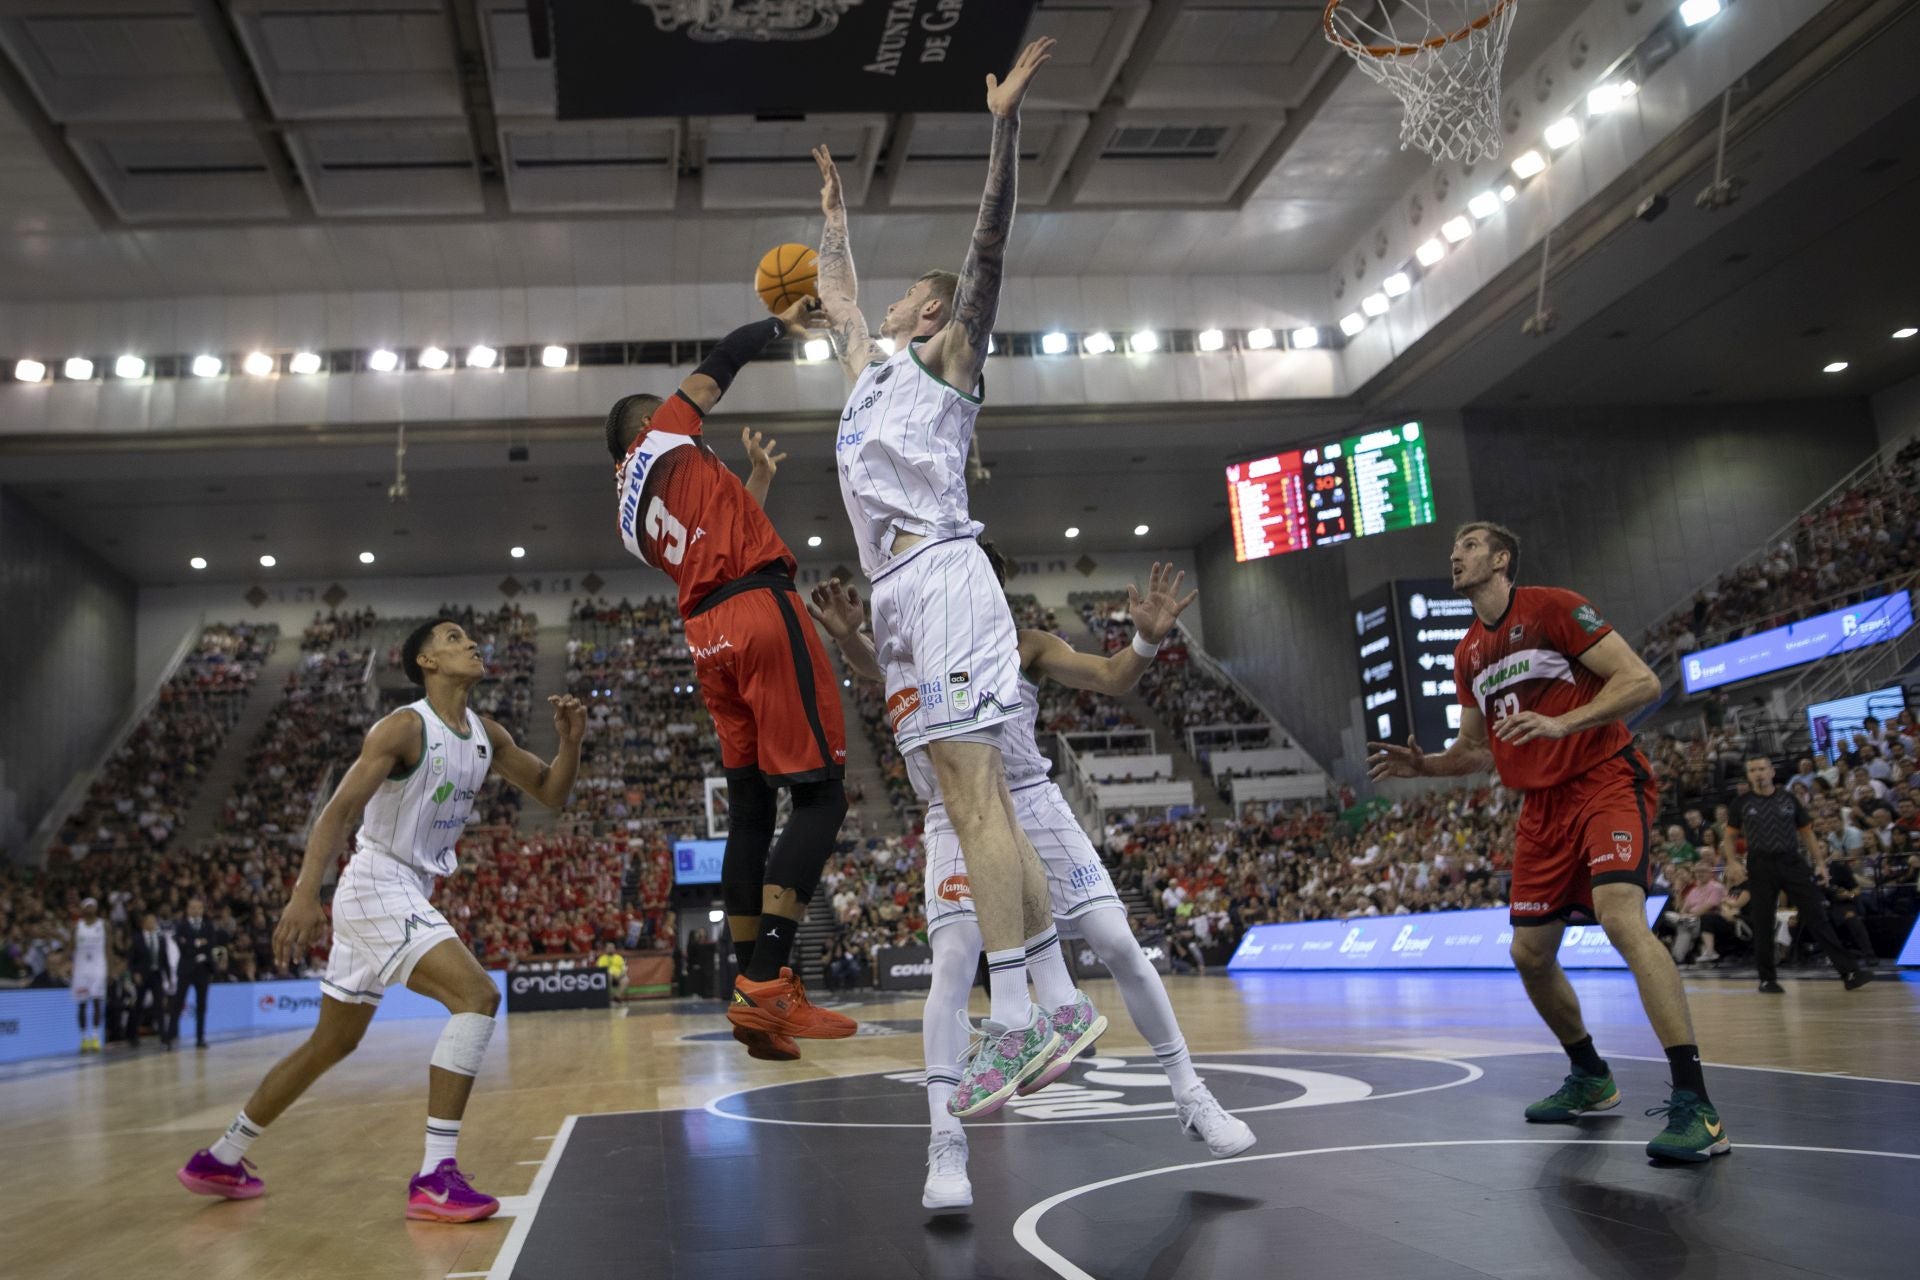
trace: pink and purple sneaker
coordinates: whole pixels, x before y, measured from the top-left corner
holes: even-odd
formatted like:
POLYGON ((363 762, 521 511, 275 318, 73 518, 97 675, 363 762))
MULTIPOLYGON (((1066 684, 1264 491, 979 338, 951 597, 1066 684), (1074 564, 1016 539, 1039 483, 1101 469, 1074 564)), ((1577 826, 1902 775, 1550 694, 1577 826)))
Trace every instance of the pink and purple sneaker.
POLYGON ((1076 989, 1072 1002, 1052 1011, 1050 1018, 1052 1028, 1060 1038, 1060 1044, 1044 1067, 1016 1088, 1018 1096, 1029 1096, 1048 1086, 1067 1072, 1076 1058, 1091 1050, 1109 1025, 1106 1017, 1097 1013, 1084 992, 1076 989))
POLYGON ((497 1199, 474 1190, 452 1158, 440 1162, 432 1174, 417 1175, 411 1180, 406 1218, 416 1220, 458 1223, 474 1222, 492 1216, 501 1208, 497 1199))
POLYGON ((232 1199, 248 1199, 260 1197, 264 1192, 264 1182, 249 1171, 255 1167, 243 1158, 239 1163, 230 1165, 217 1160, 207 1148, 195 1153, 186 1166, 177 1171, 177 1178, 184 1187, 195 1194, 232 1199))

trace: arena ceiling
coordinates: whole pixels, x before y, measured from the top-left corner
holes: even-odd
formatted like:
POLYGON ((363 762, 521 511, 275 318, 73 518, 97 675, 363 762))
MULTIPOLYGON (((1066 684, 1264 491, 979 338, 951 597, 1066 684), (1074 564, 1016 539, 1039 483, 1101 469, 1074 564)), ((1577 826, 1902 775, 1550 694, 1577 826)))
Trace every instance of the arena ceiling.
MULTIPOLYGON (((961 242, 977 201, 988 132, 985 114, 557 121, 551 72, 533 56, 525 0, 0 0, 0 300, 373 289, 711 282, 741 278, 755 246, 813 236, 818 184, 807 148, 824 138, 842 158, 866 272, 910 275, 928 241, 961 242)), ((1359 228, 1404 194, 1428 162, 1398 148, 1399 106, 1321 38, 1322 0, 1042 0, 1027 35, 1056 35, 1060 51, 1028 99, 1022 217, 1011 267, 1067 274, 1295 272, 1329 269, 1359 228)), ((1558 36, 1588 0, 1528 0, 1508 60, 1523 67, 1558 36)))

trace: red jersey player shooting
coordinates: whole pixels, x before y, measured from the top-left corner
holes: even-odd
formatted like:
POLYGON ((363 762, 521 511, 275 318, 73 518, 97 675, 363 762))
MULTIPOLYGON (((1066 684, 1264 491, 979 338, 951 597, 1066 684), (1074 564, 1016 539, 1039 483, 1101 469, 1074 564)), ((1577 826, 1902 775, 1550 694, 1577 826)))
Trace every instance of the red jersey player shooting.
POLYGON ((837 1038, 854 1034, 854 1020, 812 1007, 788 963, 793 941, 848 807, 842 781, 846 751, 839 688, 793 579, 797 562, 761 507, 780 458, 755 432, 741 433, 755 467, 744 485, 703 441, 702 424, 741 368, 781 335, 799 336, 822 321, 817 299, 805 298, 774 319, 748 324, 726 335, 670 398, 632 394, 615 403, 606 422, 607 445, 615 464, 620 539, 632 554, 672 577, 704 702, 712 715, 728 780, 729 830, 722 871, 723 896, 740 970, 729 1011, 735 1035, 754 1057, 784 1061, 799 1057, 794 1038, 837 1038), (794 808, 777 844, 773 843, 777 787, 790 787, 794 808))
POLYGON ((1671 955, 1649 929, 1645 911, 1658 788, 1623 719, 1660 696, 1660 680, 1585 598, 1560 588, 1513 585, 1520 551, 1517 535, 1499 525, 1475 521, 1459 528, 1451 555, 1452 585, 1472 602, 1476 617, 1456 649, 1454 673, 1462 709, 1460 734, 1444 753, 1428 756, 1411 737, 1406 746, 1370 743, 1372 779, 1463 776, 1496 769, 1503 783, 1525 793, 1517 834, 1510 891, 1511 953, 1531 1002, 1566 1050, 1573 1067, 1559 1091, 1526 1109, 1530 1122, 1565 1122, 1618 1105, 1621 1095, 1584 1025, 1578 999, 1557 958, 1568 920, 1598 921, 1637 981, 1643 1007, 1670 1060, 1673 1093, 1664 1108, 1668 1125, 1646 1148, 1653 1158, 1701 1163, 1731 1148, 1720 1119, 1708 1099, 1686 997, 1671 955))

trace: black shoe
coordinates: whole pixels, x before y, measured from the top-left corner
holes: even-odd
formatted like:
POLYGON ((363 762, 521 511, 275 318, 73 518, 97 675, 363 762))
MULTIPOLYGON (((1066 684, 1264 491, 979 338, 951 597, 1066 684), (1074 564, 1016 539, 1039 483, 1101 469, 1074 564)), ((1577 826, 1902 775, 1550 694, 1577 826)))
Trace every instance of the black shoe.
POLYGON ((1874 977, 1873 973, 1863 967, 1843 976, 1844 985, 1847 990, 1856 990, 1872 982, 1874 977))
POLYGON ((1770 980, 1761 982, 1759 989, 1760 992, 1766 994, 1783 994, 1783 988, 1775 981, 1770 980))
POLYGON ((194 1048, 203 1050, 209 1048, 208 1043, 204 1040, 197 1040, 194 1048))

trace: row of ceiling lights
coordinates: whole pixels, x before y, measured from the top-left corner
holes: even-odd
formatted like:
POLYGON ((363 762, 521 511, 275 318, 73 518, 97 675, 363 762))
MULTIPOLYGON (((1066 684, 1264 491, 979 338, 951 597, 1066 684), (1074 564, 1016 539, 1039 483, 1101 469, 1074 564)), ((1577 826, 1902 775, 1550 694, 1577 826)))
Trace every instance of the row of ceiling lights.
MULTIPOLYGON (((1162 335, 1156 330, 1142 329, 1123 336, 1102 329, 1080 335, 1079 346, 1083 354, 1096 356, 1111 354, 1124 348, 1128 354, 1151 354, 1160 351, 1164 344, 1162 335)), ((1261 351, 1284 346, 1298 350, 1321 347, 1321 331, 1316 327, 1300 327, 1283 334, 1269 327, 1257 327, 1244 332, 1240 341, 1246 350, 1261 351)), ((1074 337, 1065 331, 1053 330, 1039 335, 1038 348, 1043 356, 1067 355, 1074 346, 1074 337)), ((1195 345, 1201 352, 1219 352, 1227 347, 1229 339, 1227 332, 1217 327, 1199 330, 1195 337, 1195 345)), ((803 355, 809 362, 824 362, 832 357, 832 348, 827 339, 807 340, 803 347, 803 355)), ((877 344, 890 356, 896 347, 891 339, 880 338, 877 344)), ((989 353, 995 349, 990 337, 989 353)))
MULTIPOLYGON (((1905 326, 1890 334, 1893 339, 1902 341, 1910 339, 1920 333, 1920 327, 1905 326)), ((1829 374, 1838 374, 1844 372, 1850 368, 1850 361, 1836 360, 1824 365, 1823 372, 1829 374)))
MULTIPOLYGON (((1415 264, 1405 264, 1382 280, 1379 290, 1362 298, 1359 309, 1342 318, 1338 326, 1348 338, 1357 336, 1375 319, 1387 313, 1394 300, 1409 294, 1415 282, 1414 270, 1433 268, 1455 247, 1473 235, 1477 224, 1491 219, 1516 198, 1520 188, 1515 183, 1526 183, 1549 169, 1552 156, 1573 146, 1584 135, 1581 123, 1570 113, 1551 123, 1542 134, 1543 147, 1528 148, 1509 163, 1509 171, 1515 180, 1482 191, 1469 198, 1467 212, 1443 222, 1439 233, 1415 249, 1415 264)), ((1588 119, 1607 115, 1627 104, 1640 90, 1635 80, 1626 77, 1605 79, 1590 90, 1585 101, 1588 119)), ((1678 9, 1682 22, 1690 29, 1722 13, 1724 0, 1683 0, 1678 9)))
MULTIPOLYGON (((258 349, 240 359, 240 370, 249 376, 266 377, 281 372, 304 376, 317 374, 327 367, 327 358, 317 351, 295 351, 282 358, 258 349)), ((431 345, 415 354, 414 368, 435 372, 449 369, 456 362, 452 352, 431 345)), ((198 354, 189 359, 188 368, 195 377, 214 378, 230 373, 226 360, 215 354, 198 354)), ((146 378, 151 368, 145 357, 123 354, 113 362, 113 375, 125 381, 146 378)), ((499 349, 482 344, 466 349, 463 362, 469 368, 486 370, 502 367, 499 349)), ((75 356, 65 360, 60 370, 63 380, 81 382, 93 380, 98 367, 91 358, 75 356)), ((50 377, 50 367, 44 362, 30 357, 16 361, 13 373, 17 381, 36 384, 50 377)), ((403 356, 391 349, 379 348, 367 353, 366 366, 374 372, 388 373, 400 370, 403 356)), ((540 350, 539 363, 548 369, 564 369, 572 363, 574 352, 562 345, 547 345, 540 350)))
MULTIPOLYGON (((209 561, 203 556, 195 555, 189 559, 189 567, 197 572, 209 568, 209 561)), ((271 554, 261 554, 258 558, 258 565, 263 568, 274 568, 277 564, 277 558, 271 554)), ((358 553, 358 560, 363 565, 370 565, 376 562, 376 554, 368 549, 358 553)), ((524 558, 527 553, 524 547, 516 545, 509 549, 509 556, 515 559, 524 558)))

